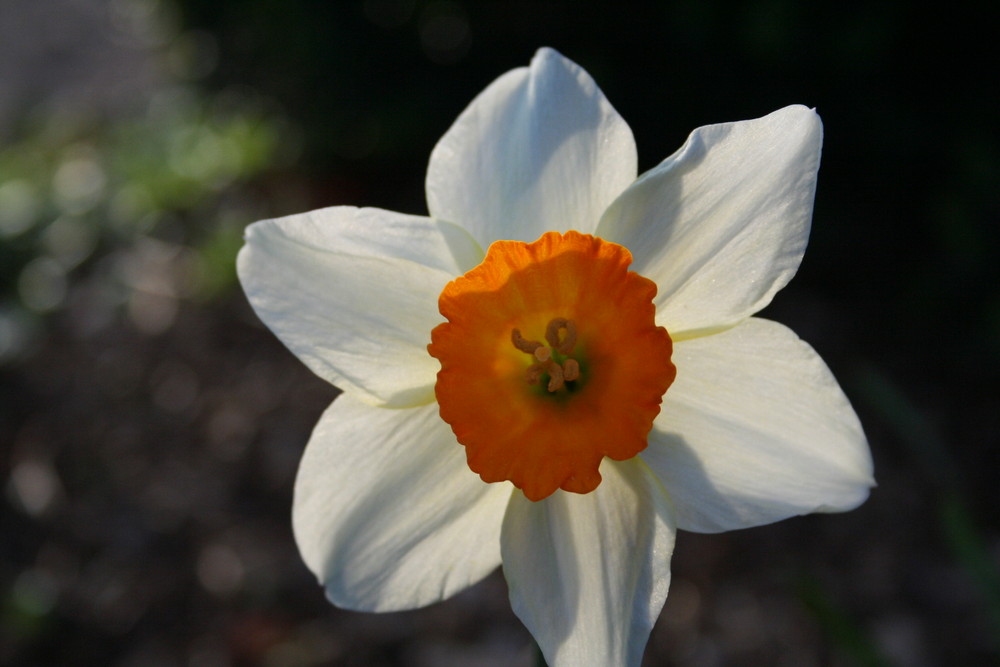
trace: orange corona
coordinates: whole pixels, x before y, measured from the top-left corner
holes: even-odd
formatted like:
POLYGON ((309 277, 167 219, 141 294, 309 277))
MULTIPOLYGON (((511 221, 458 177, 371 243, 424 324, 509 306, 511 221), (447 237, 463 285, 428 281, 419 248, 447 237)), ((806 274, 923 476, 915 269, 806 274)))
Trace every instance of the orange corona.
POLYGON ((441 414, 466 450, 468 466, 486 482, 510 481, 531 500, 541 500, 559 489, 580 493, 592 492, 602 480, 598 469, 604 457, 624 461, 643 450, 663 396, 675 377, 671 340, 665 328, 655 325, 655 283, 627 269, 633 259, 626 248, 588 234, 548 232, 534 242, 498 241, 491 245, 482 263, 445 287, 438 301, 441 314, 448 320, 433 329, 429 353, 441 362, 435 390, 441 414))

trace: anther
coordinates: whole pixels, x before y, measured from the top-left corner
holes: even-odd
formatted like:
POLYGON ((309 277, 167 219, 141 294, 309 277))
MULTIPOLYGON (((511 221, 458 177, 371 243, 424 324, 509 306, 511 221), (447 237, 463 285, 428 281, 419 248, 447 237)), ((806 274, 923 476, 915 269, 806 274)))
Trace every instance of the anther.
POLYGON ((580 375, 580 370, 579 363, 574 359, 567 359, 564 363, 562 369, 564 381, 573 381, 578 379, 580 375))
POLYGON ((545 337, 548 343, 559 352, 563 354, 569 354, 575 345, 577 334, 575 323, 571 320, 564 318, 554 318, 547 326, 545 337), (559 333, 560 329, 565 329, 566 333, 565 337, 561 342, 559 339, 559 333))
POLYGON ((550 361, 547 370, 550 378, 547 386, 548 392, 554 392, 563 387, 564 385, 564 378, 563 369, 558 364, 550 361))

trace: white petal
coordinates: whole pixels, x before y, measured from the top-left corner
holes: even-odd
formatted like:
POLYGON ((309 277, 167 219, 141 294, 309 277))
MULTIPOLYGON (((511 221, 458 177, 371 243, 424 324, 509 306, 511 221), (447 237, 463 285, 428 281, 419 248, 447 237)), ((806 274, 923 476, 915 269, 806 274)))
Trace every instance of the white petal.
POLYGON ((649 447, 641 455, 660 478, 676 508, 679 528, 701 532, 715 532, 764 524, 801 514, 850 510, 863 502, 874 484, 872 460, 860 422, 827 366, 808 345, 782 325, 755 317, 728 331, 681 342, 674 349, 677 378, 664 397, 663 407, 651 433, 649 447))
POLYGON ((515 491, 503 524, 502 543, 503 567, 510 589, 511 605, 538 643, 550 667, 573 666, 639 665, 651 630, 666 597, 670 577, 669 564, 674 544, 675 528, 671 507, 662 487, 642 461, 636 458, 623 462, 605 461, 601 468, 603 481, 593 493, 581 495, 560 491, 535 504, 515 491))
POLYGON ((588 233, 594 229, 604 209, 637 177, 636 150, 631 131, 584 69, 549 48, 538 50, 529 68, 519 68, 502 75, 471 103, 437 144, 430 157, 426 185, 428 207, 433 216, 463 225, 484 247, 498 239, 534 241, 545 231, 575 229, 588 233))
POLYGON ((464 448, 457 443, 448 425, 439 418, 437 404, 398 410, 373 407, 344 394, 337 398, 320 420, 305 451, 295 485, 293 528, 303 559, 325 586, 329 599, 338 606, 357 610, 386 611, 413 608, 442 600, 482 579, 500 564, 500 524, 513 487, 507 484, 485 484, 466 465, 464 448))
POLYGON ((401 407, 433 402, 433 387, 439 365, 426 351, 431 329, 442 320, 437 307, 437 298, 446 283, 481 260, 482 250, 463 230, 449 223, 376 209, 337 207, 257 223, 247 228, 246 243, 238 257, 237 267, 243 287, 258 316, 311 370, 332 383, 372 403, 401 407))
POLYGON ((807 243, 822 142, 822 125, 816 112, 801 106, 791 106, 755 120, 709 126, 695 130, 681 149, 638 180, 605 212, 596 235, 626 246, 634 255, 633 270, 657 282, 657 322, 667 328, 675 339, 689 337, 700 331, 729 327, 762 309, 791 278, 799 265, 807 243))

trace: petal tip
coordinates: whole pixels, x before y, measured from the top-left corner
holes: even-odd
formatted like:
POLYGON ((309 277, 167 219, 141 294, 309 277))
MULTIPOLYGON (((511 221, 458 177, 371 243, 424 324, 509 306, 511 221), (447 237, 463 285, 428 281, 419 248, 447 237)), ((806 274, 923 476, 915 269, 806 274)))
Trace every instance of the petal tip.
POLYGON ((568 60, 560 52, 551 47, 544 46, 537 49, 532 59, 532 65, 552 60, 561 61, 568 60))
POLYGON ((769 115, 772 116, 781 116, 791 124, 795 125, 803 129, 803 134, 816 132, 820 141, 822 140, 822 132, 823 126, 821 118, 815 107, 809 107, 799 104, 794 104, 782 108, 769 115))
POLYGON ((844 493, 836 502, 818 504, 810 513, 821 513, 826 514, 847 512, 855 510, 867 501, 870 496, 872 490, 878 486, 870 467, 867 471, 860 474, 857 479, 853 481, 853 494, 849 491, 844 493))

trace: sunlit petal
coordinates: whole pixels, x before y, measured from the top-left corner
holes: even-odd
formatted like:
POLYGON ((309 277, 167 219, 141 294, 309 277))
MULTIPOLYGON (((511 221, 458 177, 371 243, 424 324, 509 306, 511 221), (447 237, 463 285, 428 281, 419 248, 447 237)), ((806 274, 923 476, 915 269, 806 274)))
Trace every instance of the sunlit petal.
POLYGON ((480 247, 460 228, 443 222, 376 209, 337 207, 258 223, 248 228, 237 266, 243 287, 258 316, 314 373, 372 403, 400 407, 432 402, 437 363, 425 353, 431 330, 441 319, 436 307, 439 291, 457 273, 482 259, 480 247))
POLYGON ((324 585, 332 602, 345 608, 374 611, 409 609, 442 600, 485 577, 500 564, 500 525, 512 488, 507 484, 485 484, 465 465, 465 454, 444 422, 438 418, 436 405, 397 410, 372 407, 345 394, 338 397, 319 422, 303 455, 295 487, 293 526, 303 559, 324 585))
POLYGON ((804 106, 790 106, 759 119, 703 127, 694 131, 681 149, 638 180, 606 211, 596 234, 630 248, 634 257, 633 269, 658 283, 657 322, 667 328, 675 339, 689 337, 701 331, 728 327, 761 310, 791 278, 799 266, 808 239, 822 139, 822 126, 817 114, 804 106))
POLYGON ((864 501, 873 485, 872 460, 860 423, 838 384, 820 357, 785 326, 755 317, 734 329, 676 344, 674 358, 678 373, 650 436, 650 446, 641 455, 660 478, 676 507, 679 528, 702 532, 714 532, 769 523, 793 516, 814 512, 851 510, 864 501))
POLYGON ((584 69, 550 49, 540 49, 529 67, 516 69, 500 77, 471 103, 438 143, 431 155, 426 182, 427 203, 432 216, 462 224, 484 247, 496 239, 533 241, 545 231, 593 231, 604 209, 636 178, 636 151, 631 131, 584 69))
POLYGON ((639 458, 621 462, 606 461, 600 470, 605 480, 592 494, 580 495, 560 491, 542 502, 533 503, 515 491, 503 524, 502 547, 504 572, 509 584, 512 607, 538 642, 550 667, 573 666, 639 665, 648 636, 667 595, 675 531, 671 506, 657 480, 639 458))

